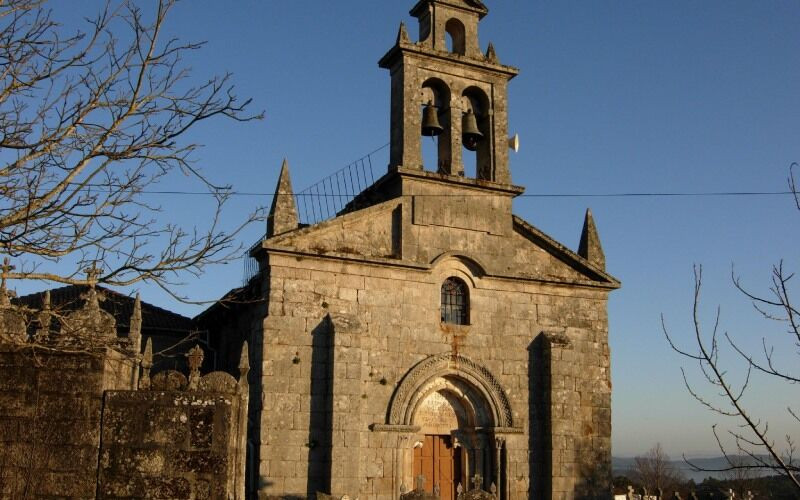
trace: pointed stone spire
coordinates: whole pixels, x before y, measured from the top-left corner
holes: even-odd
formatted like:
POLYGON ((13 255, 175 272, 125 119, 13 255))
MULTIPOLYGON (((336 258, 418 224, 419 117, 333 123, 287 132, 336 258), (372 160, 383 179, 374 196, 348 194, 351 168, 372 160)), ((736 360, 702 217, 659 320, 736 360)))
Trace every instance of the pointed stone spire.
POLYGON ((396 42, 397 45, 406 44, 410 43, 410 39, 404 22, 401 22, 400 25, 396 42))
POLYGON ((499 62, 493 45, 490 41, 485 57, 487 62, 493 63, 497 64, 499 62))
POLYGON ((149 390, 151 385, 150 373, 153 363, 152 338, 147 338, 146 344, 143 356, 141 362, 142 373, 139 381, 138 388, 141 390, 149 390))
POLYGON ((141 338, 142 316, 140 295, 137 292, 129 325, 129 339, 131 347, 135 354, 139 355, 141 347, 141 338))
POLYGON ((587 209, 583 228, 579 246, 578 254, 600 269, 605 270, 605 258, 593 217, 590 209, 587 209))
POLYGON ((267 238, 272 237, 298 228, 298 216, 289 173, 288 161, 284 159, 267 221, 267 238))
POLYGON ((241 391, 244 392, 248 389, 248 381, 247 377, 250 370, 249 355, 249 348, 246 340, 243 344, 242 351, 240 356, 239 369, 239 386, 241 391))

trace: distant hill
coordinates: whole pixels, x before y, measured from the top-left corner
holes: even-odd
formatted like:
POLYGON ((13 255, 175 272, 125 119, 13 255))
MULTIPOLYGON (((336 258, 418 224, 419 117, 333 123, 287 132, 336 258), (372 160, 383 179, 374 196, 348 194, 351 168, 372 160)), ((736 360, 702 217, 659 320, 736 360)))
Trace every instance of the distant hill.
MULTIPOLYGON (((681 459, 669 462, 684 474, 687 480, 691 479, 700 484, 705 478, 710 477, 718 479, 727 479, 726 473, 722 472, 717 472, 695 471, 681 459)), ((712 470, 726 468, 728 464, 725 458, 721 457, 699 458, 690 458, 693 464, 697 465, 698 467, 712 470)), ((632 468, 635 458, 631 457, 612 457, 612 467, 614 476, 625 475, 632 468)), ((768 474, 759 474, 763 476, 768 474)))

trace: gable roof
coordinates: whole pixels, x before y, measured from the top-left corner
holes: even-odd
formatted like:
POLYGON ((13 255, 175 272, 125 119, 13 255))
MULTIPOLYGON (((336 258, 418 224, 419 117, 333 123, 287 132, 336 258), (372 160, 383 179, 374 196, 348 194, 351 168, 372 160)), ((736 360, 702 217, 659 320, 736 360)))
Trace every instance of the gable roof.
POLYGON ((609 287, 617 289, 621 287, 621 282, 617 279, 575 252, 571 250, 548 235, 530 224, 519 216, 513 215, 513 223, 520 233, 549 251, 560 260, 586 274, 599 282, 607 282, 609 287))
MULTIPOLYGON (((191 319, 181 315, 142 301, 141 305, 142 313, 142 332, 146 334, 154 334, 178 336, 185 336, 193 330, 193 323, 191 319)), ((97 285, 96 289, 104 293, 106 300, 100 302, 100 308, 115 317, 118 336, 127 336, 129 327, 129 321, 132 314, 135 298, 120 293, 97 285)), ((83 306, 84 302, 82 295, 88 291, 89 287, 85 285, 70 285, 49 290, 51 298, 51 308, 67 312, 75 310, 83 306)), ((46 291, 30 294, 11 300, 16 304, 35 309, 41 308, 46 291)))

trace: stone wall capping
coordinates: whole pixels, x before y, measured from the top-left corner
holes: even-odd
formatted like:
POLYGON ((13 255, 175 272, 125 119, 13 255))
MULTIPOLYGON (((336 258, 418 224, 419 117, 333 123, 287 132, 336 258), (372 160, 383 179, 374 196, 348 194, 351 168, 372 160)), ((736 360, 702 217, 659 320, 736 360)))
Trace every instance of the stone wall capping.
MULTIPOLYGON (((490 191, 515 197, 525 192, 524 186, 519 186, 483 179, 472 178, 441 173, 399 166, 395 166, 390 168, 388 176, 394 174, 401 178, 411 178, 421 180, 428 180, 439 184, 443 183, 468 188, 473 188, 482 192, 490 191)), ((414 193, 403 193, 412 196, 414 193)))
POLYGON ((414 54, 434 59, 443 63, 468 67, 479 72, 494 75, 504 75, 510 78, 517 76, 520 70, 515 67, 485 60, 485 58, 475 59, 468 57, 454 57, 452 53, 436 50, 417 43, 400 42, 393 47, 379 60, 379 67, 386 69, 391 69, 400 60, 402 55, 407 54, 414 54))

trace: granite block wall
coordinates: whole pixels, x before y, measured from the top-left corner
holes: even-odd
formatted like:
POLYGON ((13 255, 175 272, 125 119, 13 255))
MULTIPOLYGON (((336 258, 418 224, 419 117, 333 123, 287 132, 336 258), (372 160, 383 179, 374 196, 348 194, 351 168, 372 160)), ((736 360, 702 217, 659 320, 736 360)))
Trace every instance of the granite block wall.
POLYGON ((330 486, 332 494, 371 499, 396 498, 402 485, 413 485, 409 463, 397 449, 414 443, 412 438, 403 442, 403 434, 374 424, 385 424, 393 396, 406 373, 428 356, 456 352, 485 367, 500 384, 510 403, 515 428, 504 430, 502 458, 505 470, 502 488, 506 499, 529 498, 530 493, 553 490, 554 498, 568 498, 577 492, 607 492, 607 474, 597 470, 597 463, 610 463, 610 387, 607 338, 606 291, 479 277, 460 259, 445 260, 431 269, 403 269, 330 259, 317 259, 270 255, 269 315, 264 322, 263 398, 261 456, 262 493, 304 496, 330 486), (472 324, 464 327, 440 324, 439 297, 442 280, 451 275, 463 277, 470 284, 472 324))

